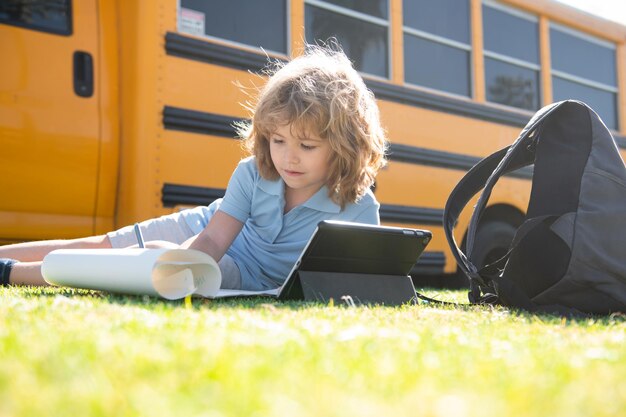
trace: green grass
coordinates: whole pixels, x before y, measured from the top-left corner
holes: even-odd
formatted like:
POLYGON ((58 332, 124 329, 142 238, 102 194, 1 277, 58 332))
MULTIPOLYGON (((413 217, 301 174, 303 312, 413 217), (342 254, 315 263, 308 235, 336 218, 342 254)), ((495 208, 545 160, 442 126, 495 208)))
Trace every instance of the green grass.
MULTIPOLYGON (((152 298, 116 296, 88 291, 64 289, 0 288, 0 416, 349 416, 525 416, 619 416, 626 410, 626 322, 623 316, 572 321, 548 316, 531 316, 497 308, 446 308, 422 305, 399 307, 350 307, 305 303, 282 303, 266 298, 211 301, 194 299, 191 309, 182 301, 168 302, 152 298)), ((448 291, 438 295, 464 301, 462 292, 448 291)))

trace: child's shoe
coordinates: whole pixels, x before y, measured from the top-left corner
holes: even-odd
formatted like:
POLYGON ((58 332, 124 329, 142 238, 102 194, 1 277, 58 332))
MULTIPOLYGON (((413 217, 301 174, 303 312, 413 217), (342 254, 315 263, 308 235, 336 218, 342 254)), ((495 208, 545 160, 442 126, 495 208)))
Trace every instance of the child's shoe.
POLYGON ((14 264, 19 262, 15 260, 7 258, 0 258, 0 286, 6 286, 10 284, 9 278, 11 270, 14 264))

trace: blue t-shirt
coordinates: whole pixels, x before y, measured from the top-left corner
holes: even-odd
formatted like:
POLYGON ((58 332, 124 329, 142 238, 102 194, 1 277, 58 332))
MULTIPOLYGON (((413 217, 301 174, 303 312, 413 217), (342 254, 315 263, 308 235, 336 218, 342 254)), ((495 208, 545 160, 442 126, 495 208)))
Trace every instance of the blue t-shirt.
POLYGON ((217 200, 207 207, 198 207, 185 213, 184 218, 194 233, 200 233, 208 223, 213 214, 218 209, 242 222, 245 225, 226 253, 233 258, 240 270, 243 290, 257 290, 275 288, 282 284, 320 221, 325 220, 340 220, 379 225, 379 204, 370 190, 356 203, 347 204, 343 210, 329 198, 327 187, 323 187, 306 202, 284 214, 284 183, 282 179, 271 181, 262 178, 258 171, 255 158, 250 156, 239 163, 229 182, 224 198, 217 200))

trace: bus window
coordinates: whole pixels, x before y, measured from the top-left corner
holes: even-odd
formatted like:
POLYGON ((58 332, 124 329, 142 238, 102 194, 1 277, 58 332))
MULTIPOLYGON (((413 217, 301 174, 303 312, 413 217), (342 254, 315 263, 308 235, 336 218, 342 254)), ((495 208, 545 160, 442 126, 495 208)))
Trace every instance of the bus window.
POLYGON ((470 68, 470 48, 469 4, 468 0, 447 0, 435 2, 425 0, 403 1, 404 61, 404 70, 406 82, 468 97, 471 95, 470 68))
POLYGON ((308 43, 315 43, 324 42, 334 37, 341 45, 346 54, 354 61, 356 69, 364 73, 389 78, 390 71, 389 36, 389 5, 387 0, 372 0, 360 2, 348 1, 332 1, 306 0, 305 5, 305 35, 308 43))
POLYGON ((65 35, 72 35, 71 5, 70 0, 29 1, 23 0, 5 0, 0 3, 0 23, 13 25, 35 30, 65 35))
POLYGON ((597 112, 608 127, 614 130, 618 130, 617 111, 617 97, 616 48, 614 44, 557 24, 550 24, 550 41, 552 72, 553 96, 554 101, 566 99, 578 99, 587 103, 597 112))
POLYGON ((255 2, 243 0, 214 0, 209 2, 201 0, 180 0, 178 28, 179 32, 199 36, 209 36, 255 47, 262 47, 266 50, 283 54, 288 54, 287 39, 287 11, 286 0, 265 0, 261 2, 255 2))
POLYGON ((483 24, 485 67, 485 84, 487 101, 497 103, 528 110, 536 110, 540 107, 539 80, 539 55, 538 22, 537 17, 496 3, 483 2, 483 24))

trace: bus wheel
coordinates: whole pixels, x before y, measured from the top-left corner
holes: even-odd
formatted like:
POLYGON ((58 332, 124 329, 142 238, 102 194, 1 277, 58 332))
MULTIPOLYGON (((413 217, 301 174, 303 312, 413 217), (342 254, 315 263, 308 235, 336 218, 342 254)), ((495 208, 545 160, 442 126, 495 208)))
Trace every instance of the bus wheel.
POLYGON ((474 249, 471 258, 473 264, 479 269, 496 261, 506 254, 512 241, 516 231, 516 227, 503 221, 495 221, 489 221, 479 227, 476 235, 474 249))

